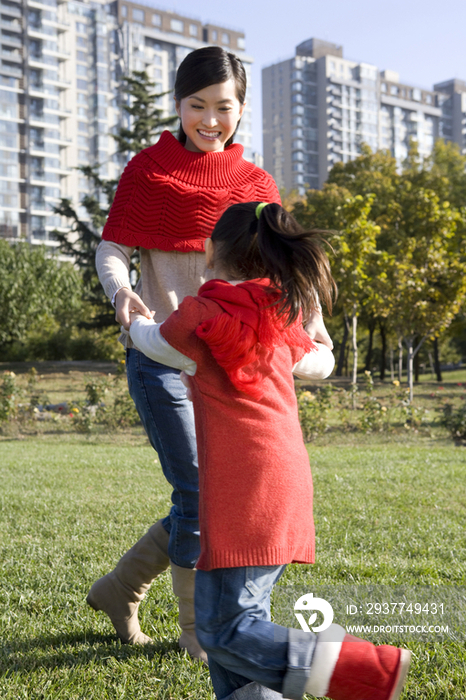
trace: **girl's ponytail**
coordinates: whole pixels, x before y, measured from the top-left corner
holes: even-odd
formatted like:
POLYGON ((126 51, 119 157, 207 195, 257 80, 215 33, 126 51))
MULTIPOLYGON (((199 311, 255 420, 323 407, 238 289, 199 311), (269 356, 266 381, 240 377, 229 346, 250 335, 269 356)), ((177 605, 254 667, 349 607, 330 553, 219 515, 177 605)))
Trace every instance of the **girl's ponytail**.
POLYGON ((331 274, 329 262, 322 246, 321 232, 316 230, 306 231, 301 227, 291 214, 278 204, 251 202, 231 206, 218 221, 212 235, 212 240, 215 245, 215 264, 225 271, 230 279, 248 280, 261 277, 270 279, 280 294, 278 302, 279 313, 285 315, 287 325, 296 320, 301 309, 305 320, 313 309, 319 306, 319 300, 325 304, 331 313, 332 297, 336 291, 336 286, 331 274))
POLYGON ((332 309, 332 297, 337 288, 331 273, 328 257, 322 247, 321 232, 316 230, 304 231, 291 214, 278 204, 272 203, 262 208, 259 214, 257 237, 258 250, 267 276, 282 293, 279 301, 280 313, 286 315, 288 324, 296 320, 301 309, 306 319, 312 309, 319 306, 319 299, 325 304, 330 314, 332 309))

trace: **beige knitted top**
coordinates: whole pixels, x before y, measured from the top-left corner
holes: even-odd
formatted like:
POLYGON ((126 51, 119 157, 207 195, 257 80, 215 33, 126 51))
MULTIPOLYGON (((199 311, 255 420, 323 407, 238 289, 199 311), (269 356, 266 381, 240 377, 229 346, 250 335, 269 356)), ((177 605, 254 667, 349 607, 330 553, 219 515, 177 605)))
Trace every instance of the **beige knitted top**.
MULTIPOLYGON (((195 296, 200 286, 209 278, 205 263, 205 253, 196 251, 190 252, 162 251, 156 248, 151 249, 139 248, 141 263, 141 276, 134 291, 140 296, 148 308, 156 312, 154 319, 158 324, 165 321, 172 312, 176 310, 185 296, 195 296)), ((96 254, 96 266, 99 279, 107 296, 111 300, 116 291, 122 287, 131 288, 129 275, 130 261, 134 248, 104 240, 99 244, 96 254)), ((119 341, 126 347, 133 347, 127 331, 123 331, 119 341)))

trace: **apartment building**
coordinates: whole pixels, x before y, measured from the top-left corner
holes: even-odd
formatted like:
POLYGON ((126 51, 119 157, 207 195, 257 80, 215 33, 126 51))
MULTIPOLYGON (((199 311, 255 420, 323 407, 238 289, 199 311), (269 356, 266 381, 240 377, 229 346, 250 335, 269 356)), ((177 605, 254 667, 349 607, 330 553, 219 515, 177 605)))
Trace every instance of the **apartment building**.
POLYGON ((457 142, 466 154, 466 83, 454 80, 435 85, 431 91, 401 83, 398 73, 388 70, 381 71, 374 65, 344 58, 342 46, 312 38, 297 46, 295 57, 262 69, 264 167, 275 179, 279 187, 304 193, 307 187, 318 188, 322 186, 335 162, 352 160, 360 153, 360 144, 365 141, 373 150, 388 149, 401 165, 407 155, 411 138, 417 141, 421 155, 426 156, 431 152, 435 139, 440 137, 457 142))
MULTIPOLYGON (((245 157, 252 160, 251 133, 250 57, 245 54, 245 33, 158 9, 150 2, 135 3, 118 0, 108 3, 97 0, 0 0, 0 237, 54 245, 52 231, 67 224, 53 213, 53 207, 62 196, 70 198, 82 217, 86 212, 78 205, 91 186, 76 167, 84 165, 99 165, 101 176, 117 179, 127 160, 116 153, 115 140, 110 136, 122 126, 129 126, 128 117, 122 109, 122 97, 118 89, 122 77, 134 71, 147 71, 158 93, 172 91, 177 66, 190 51, 208 45, 220 45, 242 57, 248 76, 247 105, 236 140, 245 147, 245 157)), ((174 114, 173 94, 166 94, 158 100, 162 117, 174 114)))

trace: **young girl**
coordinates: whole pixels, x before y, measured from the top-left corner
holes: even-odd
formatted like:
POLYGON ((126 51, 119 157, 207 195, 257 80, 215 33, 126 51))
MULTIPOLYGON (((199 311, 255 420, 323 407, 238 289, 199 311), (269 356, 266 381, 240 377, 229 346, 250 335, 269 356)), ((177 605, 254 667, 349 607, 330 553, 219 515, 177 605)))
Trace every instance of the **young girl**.
MULTIPOLYGON (((174 89, 177 111, 182 122, 177 140, 169 131, 163 132, 158 143, 137 155, 130 161, 121 178, 96 257, 97 272, 106 294, 115 306, 117 318, 125 329, 129 329, 129 309, 135 309, 150 317, 150 310, 155 310, 158 322, 166 319, 186 295, 195 294, 205 280, 204 243, 220 216, 230 204, 255 199, 280 203, 278 191, 270 175, 242 158, 243 147, 231 143, 245 106, 246 75, 240 59, 218 47, 207 47, 190 53, 179 66, 174 89), (141 278, 133 293, 129 279, 130 257, 137 246, 140 252, 141 278)), ((151 443, 157 452, 165 476, 173 488, 172 505, 169 515, 156 523, 121 559, 114 570, 93 584, 87 599, 91 606, 108 614, 121 639, 128 643, 146 643, 152 641, 139 629, 138 606, 153 579, 171 564, 174 593, 179 597, 181 634, 180 644, 194 656, 205 657, 196 640, 194 628, 194 566, 199 556, 198 493, 198 470, 193 413, 177 370, 149 359, 136 349, 125 332, 122 342, 127 346, 127 369, 129 389, 151 443)), ((309 318, 309 334, 330 343, 319 313, 309 318)))
POLYGON ((285 697, 298 700, 305 693, 342 700, 394 700, 399 697, 409 665, 409 652, 389 646, 378 647, 346 634, 344 629, 335 624, 319 635, 278 626, 270 621, 270 592, 289 562, 313 563, 314 559, 314 529, 312 517, 312 477, 298 419, 292 372, 310 375, 317 349, 317 364, 323 364, 331 351, 310 340, 301 323, 320 297, 330 308, 333 283, 327 259, 314 232, 303 232, 293 218, 278 205, 255 202, 231 206, 216 224, 211 239, 206 242, 207 265, 215 269, 216 278, 203 285, 196 297, 187 297, 166 321, 158 325, 136 313, 129 332, 135 344, 150 357, 174 364, 190 376, 190 390, 194 404, 199 457, 201 554, 197 566, 195 610, 197 636, 207 653, 214 690, 219 700, 285 697))

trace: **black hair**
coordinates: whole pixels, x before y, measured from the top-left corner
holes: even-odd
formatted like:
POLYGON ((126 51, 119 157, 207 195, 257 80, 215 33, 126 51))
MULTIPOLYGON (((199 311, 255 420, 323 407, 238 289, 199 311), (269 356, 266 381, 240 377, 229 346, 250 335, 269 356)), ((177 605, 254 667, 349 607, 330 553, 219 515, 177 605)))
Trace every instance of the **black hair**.
MULTIPOLYGON (((174 94, 178 102, 194 93, 212 85, 226 82, 231 79, 235 82, 236 96, 241 106, 245 102, 247 83, 246 73, 242 62, 238 57, 218 46, 209 46, 193 51, 187 55, 178 68, 175 79, 174 94)), ((180 122, 178 139, 182 144, 186 143, 186 135, 180 122)), ((224 144, 226 148, 233 142, 234 135, 224 144)))
POLYGON ((276 203, 266 204, 257 219, 256 211, 259 201, 232 205, 226 210, 217 223, 211 236, 214 247, 214 264, 219 266, 231 279, 244 279, 267 278, 272 281, 274 290, 281 292, 278 301, 279 313, 285 315, 287 325, 295 321, 301 308, 305 320, 321 299, 331 313, 333 297, 337 289, 331 273, 329 261, 322 245, 322 231, 315 230, 305 231, 290 213, 276 203))

